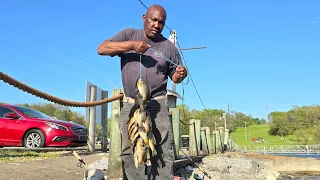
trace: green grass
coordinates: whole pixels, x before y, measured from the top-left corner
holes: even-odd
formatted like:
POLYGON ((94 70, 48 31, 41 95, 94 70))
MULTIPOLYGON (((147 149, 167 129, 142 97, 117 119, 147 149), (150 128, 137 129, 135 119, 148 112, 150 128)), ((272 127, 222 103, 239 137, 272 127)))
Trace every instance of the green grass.
POLYGON ((61 157, 62 152, 43 152, 37 153, 39 152, 23 151, 4 150, 0 150, 0 163, 14 162, 18 162, 30 160, 38 160, 52 158, 56 158, 61 157))
MULTIPOLYGON (((256 125, 248 126, 247 129, 247 133, 248 139, 245 138, 245 128, 243 127, 239 128, 233 133, 231 133, 231 139, 233 139, 236 144, 250 146, 250 145, 257 146, 264 146, 285 145, 296 145, 300 143, 294 141, 295 137, 295 135, 290 135, 283 138, 276 136, 269 135, 268 132, 270 125, 266 124, 264 125, 256 125), (263 138, 265 142, 261 143, 253 143, 252 138, 259 138, 257 137, 263 138)), ((308 142, 308 144, 315 144, 315 140, 314 142, 313 140, 308 142)))

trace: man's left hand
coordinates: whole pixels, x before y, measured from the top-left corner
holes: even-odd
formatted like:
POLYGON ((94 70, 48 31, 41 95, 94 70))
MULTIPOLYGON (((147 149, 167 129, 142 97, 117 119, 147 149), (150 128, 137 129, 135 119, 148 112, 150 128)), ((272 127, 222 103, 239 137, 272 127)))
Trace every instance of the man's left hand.
POLYGON ((187 69, 185 67, 181 66, 177 66, 176 68, 176 72, 179 76, 179 78, 184 79, 187 75, 187 69))

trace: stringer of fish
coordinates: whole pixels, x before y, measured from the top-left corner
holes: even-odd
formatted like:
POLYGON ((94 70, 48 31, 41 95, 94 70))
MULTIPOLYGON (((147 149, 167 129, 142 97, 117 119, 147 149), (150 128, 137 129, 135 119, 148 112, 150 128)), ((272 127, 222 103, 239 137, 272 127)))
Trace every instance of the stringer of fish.
POLYGON ((137 88, 138 92, 135 99, 135 103, 131 110, 129 114, 128 129, 129 141, 130 139, 134 163, 136 168, 143 165, 151 166, 151 157, 157 156, 156 145, 156 140, 152 131, 152 124, 150 114, 147 110, 146 106, 148 102, 150 94, 150 89, 147 83, 140 78, 137 83, 137 88))

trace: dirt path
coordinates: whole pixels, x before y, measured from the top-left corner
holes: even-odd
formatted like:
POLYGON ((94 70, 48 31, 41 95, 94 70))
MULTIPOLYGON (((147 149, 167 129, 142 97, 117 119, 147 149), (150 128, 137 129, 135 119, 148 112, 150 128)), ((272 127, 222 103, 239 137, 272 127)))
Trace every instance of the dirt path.
MULTIPOLYGON (((0 180, 35 180, 39 179, 44 180, 83 180, 85 168, 81 168, 77 167, 77 159, 73 156, 68 156, 64 157, 51 159, 40 160, 12 163, 0 163, 0 180)), ((107 154, 102 153, 99 154, 87 155, 81 155, 81 156, 87 164, 93 163, 94 161, 99 160, 107 154)))

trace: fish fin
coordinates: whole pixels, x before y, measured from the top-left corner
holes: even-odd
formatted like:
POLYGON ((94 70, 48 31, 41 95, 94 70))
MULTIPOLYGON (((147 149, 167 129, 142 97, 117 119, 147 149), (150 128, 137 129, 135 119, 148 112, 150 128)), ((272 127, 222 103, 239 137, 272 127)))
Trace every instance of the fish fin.
POLYGON ((129 120, 133 117, 136 110, 139 109, 139 105, 136 103, 135 103, 132 108, 131 108, 128 116, 129 118, 129 120))
POLYGON ((137 155, 138 155, 137 152, 137 147, 135 147, 134 150, 133 156, 134 164, 136 168, 137 170, 139 166, 138 158, 137 155))

